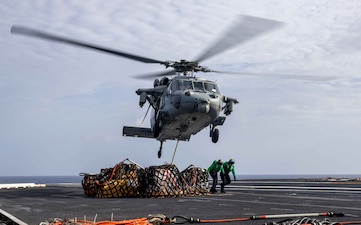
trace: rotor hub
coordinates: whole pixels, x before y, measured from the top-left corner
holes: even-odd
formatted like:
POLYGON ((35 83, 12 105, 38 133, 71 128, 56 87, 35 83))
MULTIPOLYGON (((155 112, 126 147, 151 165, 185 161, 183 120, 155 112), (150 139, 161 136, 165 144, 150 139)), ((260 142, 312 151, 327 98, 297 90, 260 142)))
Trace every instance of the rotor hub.
POLYGON ((166 61, 161 64, 164 64, 166 68, 170 68, 168 67, 174 68, 175 71, 179 73, 182 73, 187 76, 188 72, 200 72, 198 71, 207 72, 212 72, 208 68, 200 66, 198 62, 188 61, 183 59, 177 62, 175 61, 166 61))

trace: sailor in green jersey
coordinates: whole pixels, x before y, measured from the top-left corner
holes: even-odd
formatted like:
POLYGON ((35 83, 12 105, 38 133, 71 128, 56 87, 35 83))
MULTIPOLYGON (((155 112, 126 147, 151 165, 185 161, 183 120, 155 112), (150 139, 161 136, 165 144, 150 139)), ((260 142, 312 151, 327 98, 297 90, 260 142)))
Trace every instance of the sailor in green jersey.
POLYGON ((208 168, 208 172, 212 178, 213 179, 212 188, 210 190, 211 193, 215 193, 217 192, 216 187, 218 178, 217 173, 222 170, 222 166, 223 162, 220 158, 219 160, 214 160, 210 167, 208 168))
POLYGON ((224 162, 222 167, 221 170, 220 174, 222 182, 221 185, 221 193, 225 193, 224 189, 225 185, 227 185, 231 183, 231 182, 230 178, 229 173, 232 172, 235 182, 236 180, 236 179, 234 167, 235 161, 232 159, 231 158, 228 162, 224 162))

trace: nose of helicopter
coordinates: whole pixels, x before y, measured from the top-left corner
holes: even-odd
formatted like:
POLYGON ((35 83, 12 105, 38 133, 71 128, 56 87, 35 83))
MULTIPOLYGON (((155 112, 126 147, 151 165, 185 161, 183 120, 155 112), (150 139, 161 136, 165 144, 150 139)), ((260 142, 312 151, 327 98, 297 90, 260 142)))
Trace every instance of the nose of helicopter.
POLYGON ((208 114, 210 110, 210 106, 209 102, 205 101, 198 103, 198 107, 197 105, 198 112, 207 114, 207 112, 208 114))
POLYGON ((212 114, 217 114, 220 103, 220 99, 215 97, 211 97, 208 93, 189 92, 182 96, 182 98, 180 102, 181 109, 182 109, 190 113, 196 112, 204 114, 207 114, 212 117, 215 116, 212 114))

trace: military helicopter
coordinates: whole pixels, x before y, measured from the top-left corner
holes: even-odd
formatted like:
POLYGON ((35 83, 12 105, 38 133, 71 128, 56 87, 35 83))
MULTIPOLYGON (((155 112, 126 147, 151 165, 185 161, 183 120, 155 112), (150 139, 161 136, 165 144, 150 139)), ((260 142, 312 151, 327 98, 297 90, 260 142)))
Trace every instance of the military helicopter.
MULTIPOLYGON (((134 60, 145 63, 157 63, 173 69, 163 72, 159 72, 137 76, 139 78, 155 78, 152 88, 140 88, 136 92, 139 96, 139 104, 142 108, 147 101, 149 105, 146 116, 150 107, 153 109, 150 117, 151 123, 151 128, 123 126, 123 136, 127 136, 147 138, 154 138, 160 142, 160 146, 157 157, 161 158, 163 142, 167 140, 189 141, 191 136, 196 134, 206 127, 210 127, 210 136, 213 143, 217 143, 219 136, 219 131, 216 127, 224 124, 226 117, 232 113, 235 104, 239 103, 237 99, 222 95, 216 82, 201 78, 196 77, 196 72, 229 73, 235 73, 232 72, 212 70, 202 66, 199 63, 241 43, 245 42, 259 35, 280 27, 283 23, 276 21, 257 17, 241 15, 236 21, 221 37, 198 56, 195 60, 189 61, 183 59, 179 61, 163 61, 136 55, 67 38, 26 27, 20 26, 12 26, 11 33, 25 35, 57 42, 69 44, 99 51, 134 60), (224 116, 220 115, 223 110, 224 116), (156 77, 163 77, 159 79, 156 77)), ((236 72, 236 74, 251 75, 248 73, 242 73, 236 72)))
MULTIPOLYGON (((217 143, 219 136, 219 130, 215 127, 223 124, 226 118, 220 115, 221 111, 226 115, 230 115, 233 110, 233 105, 238 103, 238 99, 222 96, 216 83, 212 81, 196 77, 193 75, 178 75, 171 79, 164 77, 160 80, 156 79, 154 82, 154 88, 139 89, 135 92, 140 96, 139 103, 141 108, 147 101, 153 109, 151 117, 151 128, 133 127, 123 126, 123 135, 137 137, 154 138, 160 141, 160 148, 158 152, 158 157, 161 157, 163 141, 167 140, 176 140, 189 141, 191 136, 197 133, 205 127, 210 126, 210 136, 213 143, 217 143)), ((195 63, 182 60, 180 68, 195 63)), ((183 70, 183 74, 189 72, 183 70)))

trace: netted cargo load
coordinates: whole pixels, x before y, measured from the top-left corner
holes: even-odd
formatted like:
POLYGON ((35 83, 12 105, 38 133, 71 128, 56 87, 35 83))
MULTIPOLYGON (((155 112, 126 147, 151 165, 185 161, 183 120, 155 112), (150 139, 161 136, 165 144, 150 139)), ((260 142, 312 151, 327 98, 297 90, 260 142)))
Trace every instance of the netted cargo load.
POLYGON ((208 194, 208 174, 206 169, 190 166, 180 173, 178 169, 175 165, 169 164, 158 166, 152 166, 144 168, 130 159, 126 159, 113 167, 102 169, 99 174, 90 174, 82 173, 83 178, 82 183, 85 195, 91 197, 104 198, 127 197, 166 197, 190 195, 208 194), (126 163, 127 160, 131 163, 126 163))
POLYGON ((145 168, 144 179, 144 183, 145 191, 144 195, 147 197, 155 197, 176 196, 181 196, 185 194, 180 183, 179 176, 179 170, 175 165, 167 164, 165 165, 157 166, 153 166, 145 168))
MULTIPOLYGON (((139 196, 141 173, 138 168, 136 164, 130 164, 120 163, 114 167, 110 176, 105 176, 106 180, 102 183, 98 182, 98 188, 97 197, 101 198, 124 197, 134 197, 139 196)), ((104 179, 100 179, 101 182, 104 179)))
POLYGON ((140 166, 134 163, 127 164, 125 161, 130 161, 127 159, 118 164, 111 168, 102 169, 99 175, 93 175, 85 174, 82 183, 85 194, 91 197, 105 198, 124 197, 136 197, 140 195, 140 186, 143 170, 140 166))
POLYGON ((208 191, 209 186, 208 179, 208 172, 206 169, 197 167, 191 165, 188 167, 180 173, 180 177, 183 190, 185 195, 192 195, 209 194, 209 189, 208 191))
POLYGON ((82 183, 82 184, 84 191, 85 195, 92 197, 95 197, 97 193, 97 188, 98 174, 81 173, 80 176, 83 176, 82 183))

